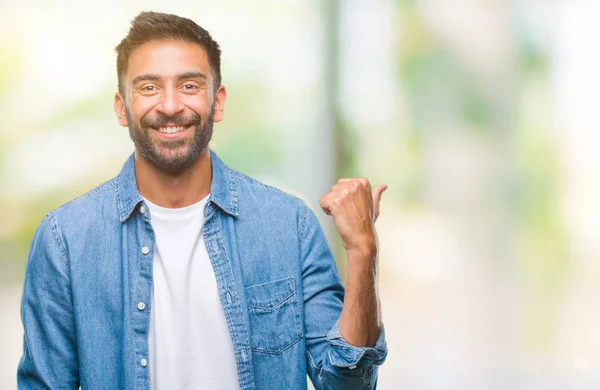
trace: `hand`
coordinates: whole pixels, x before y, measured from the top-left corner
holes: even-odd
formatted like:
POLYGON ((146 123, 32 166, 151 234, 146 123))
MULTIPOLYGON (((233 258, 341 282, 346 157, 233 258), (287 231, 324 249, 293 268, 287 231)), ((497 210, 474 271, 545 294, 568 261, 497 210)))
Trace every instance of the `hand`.
POLYGON ((338 181, 320 201, 320 205, 325 213, 332 216, 346 251, 370 251, 376 248, 376 242, 374 224, 379 215, 379 207, 382 193, 387 189, 387 185, 379 185, 372 192, 369 181, 363 178, 355 179, 343 178, 338 181))

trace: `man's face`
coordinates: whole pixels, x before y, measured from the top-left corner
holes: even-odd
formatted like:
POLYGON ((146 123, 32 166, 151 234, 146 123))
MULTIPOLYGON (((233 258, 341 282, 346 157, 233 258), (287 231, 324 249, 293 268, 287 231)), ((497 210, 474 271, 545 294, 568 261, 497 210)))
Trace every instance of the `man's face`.
POLYGON ((135 49, 129 57, 127 74, 125 78, 125 96, 116 95, 115 108, 121 124, 129 127, 130 136, 139 154, 159 168, 169 172, 178 172, 192 164, 207 148, 212 135, 213 122, 221 120, 223 105, 225 98, 225 90, 221 87, 215 92, 213 88, 213 78, 205 50, 198 44, 172 40, 166 41, 150 41, 135 49))

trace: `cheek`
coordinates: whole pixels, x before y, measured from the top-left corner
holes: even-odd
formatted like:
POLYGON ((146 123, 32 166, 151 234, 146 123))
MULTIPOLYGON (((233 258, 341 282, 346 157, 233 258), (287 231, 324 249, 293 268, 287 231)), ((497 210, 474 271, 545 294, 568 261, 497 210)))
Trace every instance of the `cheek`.
POLYGON ((204 92, 197 95, 185 96, 182 97, 182 103, 191 110, 200 114, 208 112, 210 109, 211 100, 208 93, 204 92))
POLYGON ((156 104, 149 99, 145 98, 146 99, 135 99, 131 101, 130 108, 130 113, 132 116, 134 121, 138 122, 144 116, 149 113, 156 104))

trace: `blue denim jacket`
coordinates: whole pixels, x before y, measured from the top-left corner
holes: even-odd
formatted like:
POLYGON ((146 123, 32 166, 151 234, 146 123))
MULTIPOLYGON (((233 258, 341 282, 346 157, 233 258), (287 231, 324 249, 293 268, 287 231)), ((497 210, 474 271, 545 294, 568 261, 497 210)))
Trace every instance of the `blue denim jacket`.
MULTIPOLYGON (((383 362, 387 353, 383 329, 374 348, 353 347, 343 339, 337 326, 344 293, 331 253, 316 217, 301 200, 227 168, 215 154, 211 152, 213 175, 210 197, 205 209, 204 236, 235 351, 240 389, 307 389, 307 372, 316 389, 339 389, 372 388, 376 386, 377 366, 383 362)), ((18 388, 149 389, 148 338, 152 284, 152 266, 156 240, 150 222, 150 213, 137 189, 132 154, 117 177, 48 214, 35 233, 27 262, 21 312, 25 332, 23 353, 18 370, 18 388)))

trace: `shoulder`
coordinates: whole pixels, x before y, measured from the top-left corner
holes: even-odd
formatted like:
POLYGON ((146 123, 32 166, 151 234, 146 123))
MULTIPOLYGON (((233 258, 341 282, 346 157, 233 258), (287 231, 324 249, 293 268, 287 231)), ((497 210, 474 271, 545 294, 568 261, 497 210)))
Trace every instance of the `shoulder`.
POLYGON ((275 200, 279 202, 296 206, 300 206, 304 205, 304 201, 298 197, 273 186, 264 183, 258 180, 232 169, 228 168, 229 173, 241 191, 237 191, 241 198, 249 194, 266 196, 268 200, 275 200))
POLYGON ((107 212, 111 207, 111 202, 117 219, 115 195, 114 191, 116 179, 112 179, 84 194, 48 212, 38 226, 33 236, 29 257, 39 257, 39 253, 55 254, 67 264, 69 244, 82 241, 76 238, 84 237, 92 230, 102 229, 99 222, 104 219, 111 219, 107 212), (98 218, 98 213, 102 215, 101 219, 98 218), (75 237, 75 241, 68 240, 75 237))
POLYGON ((292 219, 300 231, 307 221, 312 219, 314 214, 302 199, 294 195, 275 187, 262 182, 232 169, 227 168, 231 178, 235 183, 240 213, 251 211, 254 215, 257 211, 263 218, 268 219, 274 217, 281 221, 289 220, 291 223, 292 219))
POLYGON ((64 226, 68 228, 70 226, 77 229, 89 224, 97 223, 99 217, 118 220, 117 191, 117 184, 118 178, 113 178, 78 197, 49 212, 46 217, 53 220, 56 225, 64 226))

